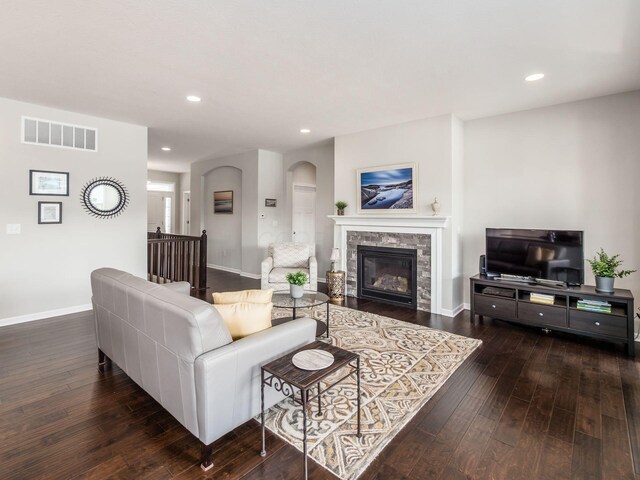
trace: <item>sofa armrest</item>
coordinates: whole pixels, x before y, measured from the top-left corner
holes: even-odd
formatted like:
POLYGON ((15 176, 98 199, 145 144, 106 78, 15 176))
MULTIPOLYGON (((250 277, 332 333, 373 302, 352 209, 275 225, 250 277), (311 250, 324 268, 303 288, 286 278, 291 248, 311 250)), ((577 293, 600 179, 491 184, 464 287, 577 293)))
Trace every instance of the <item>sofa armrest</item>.
POLYGON ((190 282, 182 281, 180 282, 175 282, 164 284, 162 286, 178 293, 186 295, 190 295, 191 289, 190 282))
POLYGON ((318 268, 316 256, 311 256, 309 259, 309 282, 311 290, 317 291, 318 268))
POLYGON ((261 289, 265 289, 269 288, 269 275, 273 267, 273 257, 269 256, 263 260, 261 264, 261 289))
MULTIPOLYGON (((316 322, 310 318, 304 317, 262 331, 243 338, 199 356, 195 362, 195 381, 199 439, 208 445, 224 434, 258 414, 261 408, 260 391, 260 378, 261 366, 291 351, 314 341, 316 332, 316 322)), ((265 407, 267 408, 284 398, 283 394, 268 387, 265 391, 265 407)))

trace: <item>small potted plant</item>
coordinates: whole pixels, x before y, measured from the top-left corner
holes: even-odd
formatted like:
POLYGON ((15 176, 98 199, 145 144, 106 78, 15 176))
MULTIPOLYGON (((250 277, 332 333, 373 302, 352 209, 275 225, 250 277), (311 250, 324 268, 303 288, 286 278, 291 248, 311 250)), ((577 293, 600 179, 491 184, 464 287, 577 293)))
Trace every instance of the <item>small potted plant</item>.
POLYGON ((602 248, 593 258, 588 260, 596 279, 596 291, 603 293, 614 293, 614 280, 616 277, 621 278, 629 275, 635 272, 635 270, 618 270, 623 261, 619 259, 619 253, 612 256, 607 255, 602 248))
POLYGON ((342 216, 344 215, 344 211, 345 209, 348 205, 346 202, 342 201, 338 201, 335 205, 337 209, 337 215, 342 216))
POLYGON ((290 294, 292 298, 296 299, 301 298, 304 294, 304 286, 307 282, 309 276, 304 272, 301 271, 293 273, 289 273, 285 276, 287 280, 290 285, 290 294))

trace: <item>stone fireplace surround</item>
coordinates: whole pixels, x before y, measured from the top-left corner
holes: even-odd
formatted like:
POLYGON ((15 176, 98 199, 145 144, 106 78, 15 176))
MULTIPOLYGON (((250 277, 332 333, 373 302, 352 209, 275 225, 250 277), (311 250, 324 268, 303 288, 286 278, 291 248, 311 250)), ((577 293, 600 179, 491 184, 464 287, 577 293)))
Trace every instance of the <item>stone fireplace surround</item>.
POLYGON ((357 296, 357 242, 368 245, 418 249, 418 309, 435 313, 442 313, 442 231, 446 226, 449 217, 408 215, 368 215, 338 216, 329 216, 335 223, 335 245, 340 248, 341 256, 339 263, 340 269, 346 271, 347 281, 347 295, 357 296))
POLYGON ((346 276, 346 285, 347 295, 357 297, 358 288, 357 255, 357 245, 393 248, 417 249, 417 310, 430 311, 431 305, 431 270, 430 266, 431 256, 431 240, 429 234, 418 234, 387 232, 373 232, 347 231, 346 276))

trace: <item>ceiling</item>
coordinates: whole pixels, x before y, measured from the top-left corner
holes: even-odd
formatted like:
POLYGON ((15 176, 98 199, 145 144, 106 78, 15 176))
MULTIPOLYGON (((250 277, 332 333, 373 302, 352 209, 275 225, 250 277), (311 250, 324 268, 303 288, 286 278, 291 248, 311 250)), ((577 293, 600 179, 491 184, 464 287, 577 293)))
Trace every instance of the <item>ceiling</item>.
POLYGON ((260 148, 286 152, 334 136, 451 112, 465 120, 640 88, 640 2, 636 0, 271 0, 91 0, 3 0, 0 18, 0 96, 149 126, 149 168, 187 172, 190 162, 260 148), (523 82, 524 75, 543 71, 547 76, 539 82, 523 82), (184 100, 189 93, 203 97, 197 105, 184 100), (303 126, 312 130, 307 136, 298 133, 303 126), (167 144, 173 151, 160 151, 167 144))

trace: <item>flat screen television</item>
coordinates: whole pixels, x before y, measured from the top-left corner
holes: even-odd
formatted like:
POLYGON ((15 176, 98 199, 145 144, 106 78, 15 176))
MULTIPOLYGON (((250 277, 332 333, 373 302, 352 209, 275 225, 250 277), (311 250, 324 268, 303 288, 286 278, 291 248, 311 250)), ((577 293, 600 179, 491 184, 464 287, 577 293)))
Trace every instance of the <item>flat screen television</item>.
POLYGON ((486 266, 488 274, 504 274, 537 280, 547 280, 561 282, 571 285, 581 285, 584 281, 584 262, 583 231, 493 228, 492 228, 486 228, 486 266))

